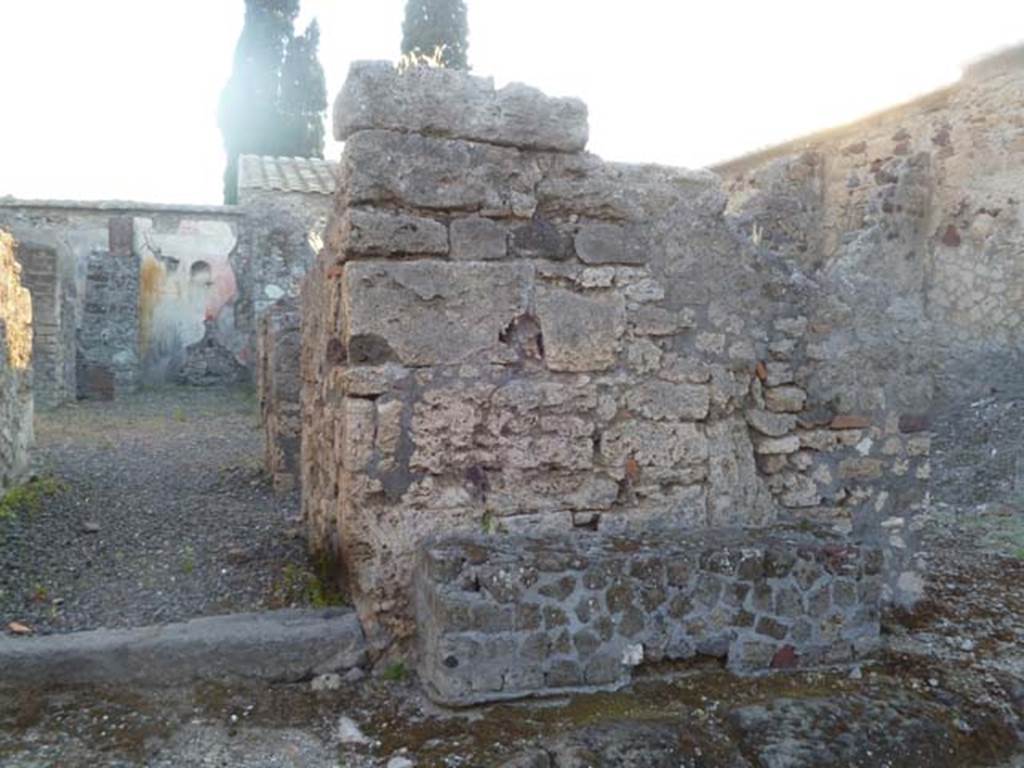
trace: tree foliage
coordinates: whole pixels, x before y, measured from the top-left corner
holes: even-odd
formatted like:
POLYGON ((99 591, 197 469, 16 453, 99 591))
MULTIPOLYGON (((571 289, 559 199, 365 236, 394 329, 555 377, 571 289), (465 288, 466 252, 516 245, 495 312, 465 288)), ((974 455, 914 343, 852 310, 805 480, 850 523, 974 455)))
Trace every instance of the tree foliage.
POLYGON ((303 35, 294 35, 294 22, 299 12, 299 0, 246 0, 244 25, 235 50, 233 72, 221 95, 219 110, 219 123, 227 156, 227 163, 224 175, 224 199, 227 204, 237 202, 237 161, 240 154, 322 157, 324 137, 323 122, 326 105, 326 90, 323 71, 318 61, 319 29, 314 19, 303 35))
POLYGON ((325 75, 318 58, 319 39, 320 35, 318 22, 314 19, 303 33, 288 42, 281 74, 279 107, 284 120, 281 139, 284 145, 278 154, 290 156, 323 157, 324 145, 324 123, 323 116, 327 108, 325 75))
POLYGON ((468 69, 468 31, 467 10, 464 0, 408 0, 403 25, 402 54, 415 60, 433 58, 436 51, 440 49, 440 66, 457 69, 468 69))

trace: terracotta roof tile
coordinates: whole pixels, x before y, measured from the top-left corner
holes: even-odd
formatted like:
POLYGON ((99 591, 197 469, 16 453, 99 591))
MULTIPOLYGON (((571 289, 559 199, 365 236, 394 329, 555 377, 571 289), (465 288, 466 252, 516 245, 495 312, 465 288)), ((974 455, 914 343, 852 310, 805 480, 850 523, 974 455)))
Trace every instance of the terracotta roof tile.
POLYGON ((239 189, 250 189, 332 195, 336 188, 337 164, 317 158, 256 156, 242 154, 239 158, 239 189))

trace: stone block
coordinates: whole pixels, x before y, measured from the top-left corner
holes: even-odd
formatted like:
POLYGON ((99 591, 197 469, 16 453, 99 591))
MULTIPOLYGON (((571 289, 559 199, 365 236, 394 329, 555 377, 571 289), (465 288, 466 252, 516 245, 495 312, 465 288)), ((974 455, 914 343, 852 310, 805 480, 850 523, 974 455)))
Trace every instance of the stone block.
POLYGON ((655 467, 666 468, 703 462, 708 458, 708 440, 698 426, 688 423, 675 424, 637 420, 614 425, 604 433, 601 443, 601 456, 608 465, 622 468, 630 458, 640 467, 655 467))
POLYGON ((443 224, 433 219, 373 210, 348 209, 345 213, 345 257, 379 257, 413 255, 424 256, 442 256, 447 254, 449 249, 447 228, 443 224))
POLYGON ((493 80, 455 69, 418 67, 400 73, 389 61, 357 61, 351 65, 346 81, 334 104, 334 136, 342 142, 357 132, 369 129, 388 129, 542 150, 577 152, 585 147, 588 136, 587 107, 577 99, 548 97, 536 89, 515 82, 495 91, 493 80))
POLYGON ((621 349, 621 341, 625 326, 625 301, 619 294, 583 295, 561 288, 544 288, 537 291, 536 306, 544 341, 545 361, 549 370, 575 372, 604 370, 614 365, 621 349))
POLYGON ((648 222, 671 214, 698 217, 718 217, 725 208, 727 198, 716 175, 707 171, 693 171, 659 166, 606 163, 591 155, 566 155, 555 158, 551 170, 537 186, 537 203, 543 211, 562 216, 574 215, 594 220, 628 223, 648 222))
POLYGON ((703 420, 708 416, 710 404, 710 393, 707 385, 693 384, 678 384, 661 381, 650 381, 630 389, 626 399, 627 405, 630 409, 648 419, 677 421, 682 420, 703 420))
POLYGON ((450 224, 451 256, 454 260, 473 261, 503 260, 508 254, 508 234, 502 225, 490 219, 477 216, 454 219, 450 224))
POLYGON ((806 392, 798 387, 790 386, 782 386, 778 387, 766 388, 764 394, 766 407, 769 411, 777 413, 799 413, 804 407, 807 397, 806 392))
POLYGON ((747 423, 760 434, 770 437, 782 437, 793 431, 796 426, 797 420, 794 415, 787 413, 778 413, 756 409, 752 409, 745 412, 747 423))
POLYGON ((411 262, 350 262, 344 266, 343 300, 347 308, 348 322, 345 340, 350 363, 377 365, 394 361, 411 367, 461 362, 481 355, 486 358, 505 359, 509 351, 499 338, 516 318, 529 312, 533 278, 533 268, 525 264, 452 263, 429 260, 411 262))
POLYGON ((788 435, 788 436, 776 438, 768 438, 760 440, 755 443, 755 450, 757 454, 766 455, 792 454, 800 450, 800 440, 798 436, 794 435, 788 435))
POLYGON ((499 216, 532 215, 536 203, 533 189, 542 176, 539 165, 515 149, 401 132, 374 130, 356 133, 347 140, 340 167, 342 196, 348 205, 398 205, 413 209, 444 211, 477 212, 499 216))
POLYGON ((578 257, 586 264, 644 264, 647 260, 647 253, 637 235, 618 225, 603 223, 589 223, 581 226, 575 237, 575 250, 578 257))

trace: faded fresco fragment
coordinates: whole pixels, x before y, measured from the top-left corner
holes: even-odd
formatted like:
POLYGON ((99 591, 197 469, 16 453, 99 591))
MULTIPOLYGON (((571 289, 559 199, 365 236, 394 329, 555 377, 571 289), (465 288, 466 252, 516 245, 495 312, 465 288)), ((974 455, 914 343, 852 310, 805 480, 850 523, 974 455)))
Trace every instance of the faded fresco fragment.
POLYGON ((236 355, 244 346, 235 331, 235 302, 238 296, 237 280, 230 260, 239 240, 234 229, 229 223, 185 219, 170 229, 159 229, 149 218, 137 218, 135 222, 134 249, 141 259, 140 302, 140 341, 145 381, 164 381, 183 365, 186 348, 203 339, 208 321, 219 342, 236 355))

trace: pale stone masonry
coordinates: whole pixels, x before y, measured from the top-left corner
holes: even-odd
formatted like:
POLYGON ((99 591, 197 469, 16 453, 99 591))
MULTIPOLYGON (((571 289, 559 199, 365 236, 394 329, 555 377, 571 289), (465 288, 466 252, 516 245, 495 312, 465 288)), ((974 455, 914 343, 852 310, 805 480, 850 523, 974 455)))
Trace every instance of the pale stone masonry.
MULTIPOLYGON (((948 429, 993 394, 1005 399, 1024 398, 1024 202, 1024 138, 1020 111, 1024 100, 1024 47, 1019 46, 970 66, 959 83, 855 122, 717 166, 730 195, 727 217, 738 235, 781 258, 821 285, 802 344, 806 356, 815 362, 807 387, 812 398, 850 403, 857 412, 889 410, 890 423, 884 433, 870 431, 845 469, 848 475, 878 474, 888 487, 881 522, 893 554, 912 552, 919 525, 914 518, 915 500, 933 472, 927 458, 932 442, 946 457, 964 445, 964 435, 948 429)), ((989 487, 1014 483, 1014 456, 988 456, 989 487)), ((902 585, 921 587, 911 556, 899 557, 902 585)), ((932 487, 932 498, 947 502, 938 489, 932 487)))
MULTIPOLYGON (((583 105, 515 86, 514 106, 487 81, 457 72, 423 70, 399 74, 387 64, 356 63, 335 106, 336 134, 346 141, 334 211, 320 255, 303 288, 302 491, 313 546, 339 556, 371 641, 380 645, 415 634, 410 587, 417 548, 429 537, 447 534, 628 534, 656 524, 678 532, 791 520, 817 522, 864 540, 876 537, 895 507, 909 516, 923 494, 929 445, 916 431, 918 410, 902 412, 851 384, 841 397, 814 386, 824 359, 812 343, 835 312, 828 276, 807 277, 737 234, 724 214, 727 198, 717 176, 707 172, 607 163, 581 150, 588 130, 583 105)), ((913 541, 902 540, 885 550, 888 597, 900 597, 897 585, 913 541)))
MULTIPOLYGON (((918 359, 918 369, 930 368, 940 389, 947 395, 968 399, 987 394, 989 387, 1012 388, 1020 381, 1024 355, 1024 204, 1019 193, 1024 182, 1024 134, 1021 127, 1021 105, 1024 101, 1024 47, 1019 46, 971 66, 959 83, 858 121, 719 165, 730 196, 729 211, 738 229, 806 270, 840 274, 847 282, 847 299, 875 312, 860 311, 858 335, 868 339, 863 351, 876 350, 898 334, 916 337, 898 344, 918 359)), ((815 340, 831 356, 849 346, 842 337, 852 335, 847 321, 815 340)), ((874 383, 891 400, 899 398, 908 381, 897 377, 874 383)), ((932 379, 918 375, 914 391, 932 379)))
POLYGON ((778 528, 714 529, 696 533, 654 529, 639 537, 565 535, 489 537, 480 536, 450 537, 424 546, 415 575, 421 675, 431 696, 448 705, 578 691, 616 689, 629 681, 632 668, 644 661, 685 660, 700 654, 727 658, 730 669, 741 672, 846 662, 877 648, 879 636, 878 610, 882 561, 880 549, 850 545, 825 531, 778 528))
POLYGON ((9 233, 0 229, 0 495, 22 479, 29 465, 29 449, 33 440, 32 345, 32 306, 29 290, 22 285, 22 268, 15 258, 15 242, 9 233))

